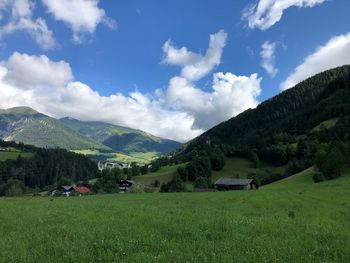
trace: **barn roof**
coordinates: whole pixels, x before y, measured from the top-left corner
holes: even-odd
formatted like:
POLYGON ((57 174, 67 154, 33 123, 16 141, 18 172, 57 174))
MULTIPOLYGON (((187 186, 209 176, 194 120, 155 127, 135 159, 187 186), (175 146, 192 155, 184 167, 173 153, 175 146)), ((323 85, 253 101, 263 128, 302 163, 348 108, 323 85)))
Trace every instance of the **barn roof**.
POLYGON ((80 193, 81 194, 85 194, 90 192, 90 189, 88 187, 82 186, 77 186, 79 187, 74 187, 74 190, 80 193))
POLYGON ((253 182, 255 180, 253 179, 249 179, 231 178, 219 178, 215 183, 215 185, 232 185, 245 186, 253 182))
POLYGON ((60 186, 66 191, 69 191, 73 189, 74 187, 74 185, 64 185, 60 186))

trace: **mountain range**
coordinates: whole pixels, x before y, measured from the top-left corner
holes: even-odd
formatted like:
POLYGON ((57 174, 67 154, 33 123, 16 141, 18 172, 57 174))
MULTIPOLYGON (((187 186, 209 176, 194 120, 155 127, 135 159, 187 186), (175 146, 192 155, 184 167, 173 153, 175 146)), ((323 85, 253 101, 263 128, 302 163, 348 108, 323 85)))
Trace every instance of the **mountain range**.
POLYGON ((34 145, 39 147, 60 148, 71 150, 96 150, 104 152, 120 152, 126 154, 148 153, 151 152, 157 155, 166 154, 174 150, 180 146, 179 142, 160 138, 139 130, 124 127, 101 122, 86 122, 68 117, 60 119, 53 118, 38 112, 28 107, 17 107, 4 110, 0 110, 0 138, 6 141, 14 141, 34 145))

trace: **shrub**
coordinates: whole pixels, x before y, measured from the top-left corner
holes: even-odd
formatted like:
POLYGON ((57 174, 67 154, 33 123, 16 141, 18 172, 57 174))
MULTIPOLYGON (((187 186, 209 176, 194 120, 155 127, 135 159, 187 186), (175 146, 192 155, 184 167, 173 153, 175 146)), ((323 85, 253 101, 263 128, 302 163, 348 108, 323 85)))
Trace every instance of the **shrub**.
POLYGON ((313 179, 315 183, 321 182, 327 180, 327 179, 323 173, 321 172, 317 172, 313 175, 313 179))
POLYGON ((198 177, 193 184, 195 186, 193 187, 200 188, 213 188, 214 186, 210 178, 202 177, 198 177))
POLYGON ((161 185, 160 192, 181 192, 185 190, 185 185, 183 181, 178 176, 174 176, 172 180, 170 182, 166 183, 164 183, 161 185))

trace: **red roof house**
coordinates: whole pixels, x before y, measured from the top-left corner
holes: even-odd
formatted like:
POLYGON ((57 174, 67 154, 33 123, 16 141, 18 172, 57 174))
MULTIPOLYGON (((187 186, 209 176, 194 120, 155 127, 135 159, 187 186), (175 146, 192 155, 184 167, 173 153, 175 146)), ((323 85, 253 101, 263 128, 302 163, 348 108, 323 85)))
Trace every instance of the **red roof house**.
POLYGON ((82 186, 78 186, 74 187, 74 190, 77 192, 81 194, 86 194, 90 193, 90 189, 88 187, 82 186))

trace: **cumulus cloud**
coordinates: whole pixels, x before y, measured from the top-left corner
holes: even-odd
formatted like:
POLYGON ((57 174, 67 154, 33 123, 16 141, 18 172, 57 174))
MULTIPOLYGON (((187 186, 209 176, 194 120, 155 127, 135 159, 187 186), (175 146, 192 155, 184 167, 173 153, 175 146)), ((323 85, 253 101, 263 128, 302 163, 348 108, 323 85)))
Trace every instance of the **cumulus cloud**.
POLYGON ((254 108, 258 105, 257 96, 261 93, 260 83, 261 79, 255 73, 248 77, 246 76, 237 76, 231 73, 224 73, 220 72, 213 75, 213 87, 211 92, 205 92, 194 86, 194 84, 181 77, 175 77, 171 79, 167 93, 167 98, 169 105, 176 109, 185 111, 194 117, 193 127, 196 129, 208 129, 223 121, 227 120, 236 115, 249 108, 254 108))
MULTIPOLYGON (((15 52, 7 60, 0 62, 0 108, 7 108, 17 106, 29 106, 45 114, 55 117, 63 117, 68 116, 87 121, 102 121, 143 130, 152 134, 184 142, 195 137, 214 125, 226 120, 249 108, 255 107, 258 103, 257 97, 260 93, 260 79, 255 73, 248 76, 238 76, 232 73, 217 72, 213 74, 212 89, 208 91, 204 91, 197 87, 194 80, 199 76, 203 77, 205 73, 197 74, 195 79, 192 74, 183 74, 171 78, 166 90, 159 89, 151 94, 143 94, 137 91, 132 92, 126 95, 118 92, 109 96, 103 96, 91 87, 75 79, 69 64, 63 61, 52 61, 48 57, 23 54, 15 52)), ((172 64, 179 65, 183 73, 185 68, 195 65, 190 57, 200 55, 189 51, 185 48, 187 56, 180 53, 180 58, 171 57, 172 64)), ((210 37, 215 43, 214 39, 215 34, 210 37)), ((208 72, 211 70, 207 69, 200 72, 208 72)), ((221 36, 226 35, 222 31, 221 36)))
POLYGON ((219 123, 228 119, 249 108, 255 107, 258 103, 257 98, 260 93, 260 83, 261 79, 255 73, 250 76, 237 76, 231 73, 225 74, 221 72, 213 74, 212 91, 207 93, 203 91, 195 85, 195 81, 201 79, 211 71, 216 66, 220 64, 222 52, 226 42, 227 34, 222 30, 210 36, 209 46, 205 55, 203 55, 189 51, 186 47, 178 48, 173 47, 169 41, 164 44, 163 49, 164 54, 163 63, 181 66, 181 75, 170 79, 168 88, 165 95, 167 103, 176 110, 182 110, 193 116, 194 120, 193 124, 193 128, 198 129, 208 129, 219 123))
POLYGON ((294 70, 281 85, 281 89, 285 90, 294 86, 300 82, 320 72, 339 66, 350 64, 350 33, 347 34, 336 36, 332 38, 324 45, 317 48, 316 51, 305 58, 302 64, 295 68, 294 70))
POLYGON ((267 41, 263 43, 261 47, 262 49, 260 53, 261 57, 261 65, 272 78, 278 73, 278 69, 276 68, 275 67, 275 57, 276 43, 272 43, 272 42, 267 41))
POLYGON ((289 8, 295 6, 301 8, 309 7, 313 7, 317 5, 322 4, 326 0, 260 0, 256 3, 244 9, 242 13, 242 18, 248 21, 248 26, 253 29, 258 28, 262 30, 266 30, 281 20, 284 11, 289 8))
POLYGON ((181 75, 185 78, 192 81, 199 80, 213 70, 216 66, 220 64, 222 52, 226 44, 227 33, 222 30, 214 34, 210 35, 209 47, 204 55, 196 53, 189 51, 186 47, 178 48, 174 47, 170 39, 163 46, 164 57, 163 58, 163 63, 180 66, 182 69, 181 75))
POLYGON ((144 130, 156 135, 182 141, 186 141, 200 134, 204 130, 192 128, 194 118, 184 111, 169 109, 156 95, 147 95, 137 92, 133 92, 126 96, 120 93, 109 96, 103 96, 84 83, 75 80, 69 64, 63 61, 51 61, 47 56, 31 56, 26 54, 14 53, 9 59, 0 63, 0 108, 7 108, 17 106, 29 106, 45 114, 56 117, 69 116, 83 120, 103 121, 144 130))
POLYGON ((11 1, 3 0, 0 3, 0 11, 2 16, 3 12, 7 11, 11 12, 8 23, 4 25, 0 28, 0 38, 10 34, 14 33, 18 31, 23 31, 28 33, 37 43, 40 47, 46 50, 55 47, 56 42, 53 36, 53 32, 49 30, 45 20, 41 18, 33 19, 33 11, 35 4, 32 0, 15 0, 11 1))
POLYGON ((42 0, 43 4, 47 7, 49 13, 51 13, 56 20, 61 21, 68 25, 71 29, 73 33, 73 38, 74 42, 79 43, 83 42, 86 35, 90 35, 94 33, 98 25, 102 23, 113 29, 116 27, 116 22, 112 19, 107 16, 105 10, 100 8, 98 5, 100 0, 42 0))

